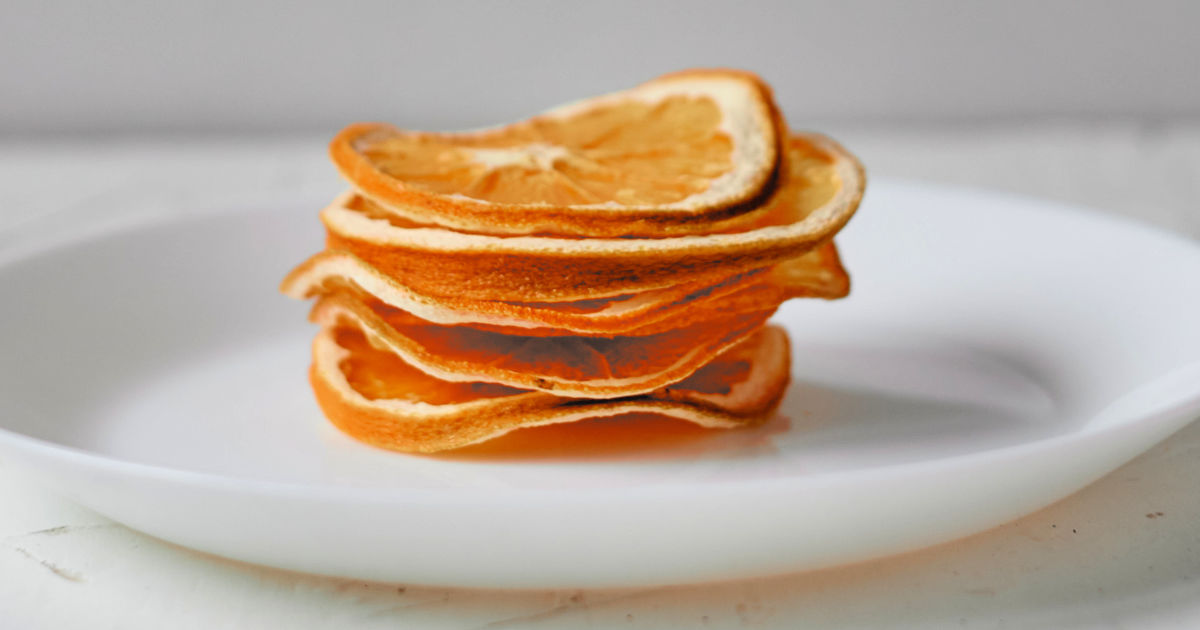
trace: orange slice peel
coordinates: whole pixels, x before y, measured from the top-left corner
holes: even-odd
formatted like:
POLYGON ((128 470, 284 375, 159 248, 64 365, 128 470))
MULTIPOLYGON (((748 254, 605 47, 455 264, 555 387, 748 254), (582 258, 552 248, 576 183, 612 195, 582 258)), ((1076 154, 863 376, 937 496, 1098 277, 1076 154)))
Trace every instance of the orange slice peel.
POLYGON ((770 418, 782 397, 788 381, 790 354, 785 332, 769 325, 728 350, 684 381, 650 394, 605 400, 574 399, 491 384, 446 382, 408 364, 394 354, 374 348, 360 330, 352 326, 322 328, 314 341, 310 379, 320 407, 335 426, 355 439, 381 448, 409 452, 436 452, 482 442, 522 428, 634 413, 647 413, 679 419, 710 428, 735 428, 755 425, 770 418))
POLYGON ((697 282, 614 297, 580 301, 540 303, 515 300, 489 301, 422 295, 392 280, 353 255, 340 252, 322 252, 295 269, 280 286, 284 294, 301 299, 337 292, 357 293, 361 301, 376 300, 433 324, 466 325, 502 333, 538 336, 573 335, 613 336, 654 334, 696 323, 717 314, 733 314, 773 308, 790 298, 807 297, 838 299, 849 292, 849 280, 832 240, 805 254, 765 270, 756 270, 721 280, 714 284, 697 282))
POLYGON ((377 302, 365 303, 346 293, 334 293, 317 300, 310 319, 323 327, 351 324, 363 331, 374 346, 393 353, 408 363, 439 379, 454 382, 486 382, 574 397, 609 398, 647 393, 685 379, 723 351, 756 331, 776 308, 711 318, 689 326, 638 337, 536 336, 509 335, 466 326, 436 326, 377 302))
POLYGON ((795 134, 789 143, 780 184, 752 225, 742 231, 664 238, 570 238, 535 236, 500 237, 427 227, 399 227, 369 210, 369 202, 353 192, 340 197, 320 214, 327 229, 327 250, 349 252, 401 284, 426 295, 451 295, 481 300, 504 300, 520 294, 527 301, 566 301, 601 298, 695 282, 713 282, 732 275, 768 266, 808 252, 831 238, 852 217, 861 199, 866 182, 861 164, 830 139, 815 134, 795 134))
POLYGON ((514 124, 470 132, 444 133, 406 131, 380 123, 360 123, 347 127, 330 143, 330 156, 342 175, 365 197, 397 216, 459 230, 499 234, 557 233, 589 236, 662 235, 672 231, 707 232, 710 223, 750 210, 770 187, 777 167, 782 125, 770 90, 757 76, 737 70, 691 70, 664 76, 634 88, 567 104, 514 124))

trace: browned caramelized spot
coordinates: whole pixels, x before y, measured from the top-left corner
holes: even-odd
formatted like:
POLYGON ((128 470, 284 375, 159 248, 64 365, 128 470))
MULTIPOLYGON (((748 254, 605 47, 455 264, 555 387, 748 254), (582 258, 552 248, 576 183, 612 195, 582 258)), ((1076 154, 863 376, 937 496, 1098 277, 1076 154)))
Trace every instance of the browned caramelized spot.
POLYGON ((508 304, 515 306, 533 308, 544 308, 553 309, 560 312, 575 313, 592 313, 604 310, 610 306, 637 297, 633 293, 618 296, 562 302, 532 302, 504 301, 508 304))
POLYGON ((720 129, 722 112, 706 97, 677 96, 652 104, 628 100, 563 119, 539 117, 489 133, 467 135, 405 134, 378 131, 357 140, 358 149, 383 172, 413 188, 440 194, 456 194, 496 203, 569 205, 614 203, 627 206, 669 204, 706 191, 712 180, 732 170, 732 139, 720 129))
POLYGON ((342 327, 335 330, 335 342, 350 352, 338 365, 352 388, 360 394, 371 400, 392 399, 438 405, 459 403, 479 399, 502 397, 522 393, 523 390, 487 383, 453 383, 435 378, 409 365, 392 353, 375 348, 367 340, 363 333, 355 328, 342 327))

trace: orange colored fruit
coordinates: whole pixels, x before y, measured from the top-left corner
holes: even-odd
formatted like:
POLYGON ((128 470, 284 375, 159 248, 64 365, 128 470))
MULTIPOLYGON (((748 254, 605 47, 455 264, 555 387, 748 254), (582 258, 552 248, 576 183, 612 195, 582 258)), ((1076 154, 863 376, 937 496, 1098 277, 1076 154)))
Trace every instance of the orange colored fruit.
POLYGON ((386 449, 411 452, 433 452, 462 447, 498 437, 516 429, 634 413, 647 413, 683 420, 711 428, 731 428, 755 425, 770 418, 782 397, 789 378, 790 352, 785 332, 769 325, 731 348, 682 382, 651 394, 604 400, 570 398, 487 383, 457 383, 440 380, 410 365, 392 353, 375 348, 356 326, 323 328, 314 341, 310 379, 320 407, 335 426, 357 440, 386 449))
POLYGON ((346 128, 331 142, 330 155, 343 176, 363 195, 399 217, 465 231, 498 234, 546 233, 588 236, 660 235, 682 231, 697 233, 708 231, 712 222, 744 212, 769 191, 778 162, 782 131, 770 90, 753 74, 728 70, 695 70, 664 76, 632 89, 570 103, 514 124, 473 132, 441 133, 407 131, 379 123, 359 123, 346 128))

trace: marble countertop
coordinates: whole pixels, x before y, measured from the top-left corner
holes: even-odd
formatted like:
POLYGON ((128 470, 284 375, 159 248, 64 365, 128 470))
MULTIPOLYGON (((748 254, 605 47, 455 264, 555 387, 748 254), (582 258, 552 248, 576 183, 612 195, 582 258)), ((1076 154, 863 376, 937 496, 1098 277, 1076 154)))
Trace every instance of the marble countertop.
MULTIPOLYGON (((1200 626, 1200 425, 1196 423, 1078 494, 1029 516, 972 537, 906 555, 811 573, 710 585, 631 590, 494 592, 369 583, 294 574, 232 562, 156 541, 56 497, 0 462, 0 628, 613 628, 739 627, 1084 628, 1179 628, 1200 626)), ((949 127, 844 127, 829 130, 862 157, 874 175, 900 176, 1021 193, 1092 207, 1098 212, 1125 215, 1200 239, 1200 123, 1185 121, 1153 124, 1061 122, 949 127)), ((0 229, 83 207, 99 213, 118 208, 165 214, 183 205, 334 196, 341 184, 325 160, 323 137, 174 137, 0 142, 0 229)))

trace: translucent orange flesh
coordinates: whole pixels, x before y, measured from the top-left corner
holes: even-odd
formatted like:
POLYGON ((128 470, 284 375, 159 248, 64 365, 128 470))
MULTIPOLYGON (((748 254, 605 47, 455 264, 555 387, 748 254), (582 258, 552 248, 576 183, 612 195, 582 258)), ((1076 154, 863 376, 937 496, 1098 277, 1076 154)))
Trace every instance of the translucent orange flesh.
POLYGON ((652 104, 630 101, 589 109, 569 118, 538 117, 497 131, 473 135, 401 134, 369 134, 357 142, 360 151, 382 171, 414 188, 440 194, 455 194, 496 203, 565 205, 615 203, 621 205, 652 205, 673 203, 707 190, 711 182, 732 169, 733 140, 719 128, 723 114, 709 98, 678 96, 652 104))
MULTIPOLYGON (((469 315, 458 324, 437 324, 441 326, 465 325, 477 330, 507 335, 545 337, 574 337, 589 336, 599 339, 611 339, 617 337, 646 337, 680 329, 690 329, 699 324, 716 320, 726 322, 737 316, 771 312, 786 300, 797 297, 836 299, 848 294, 850 280, 840 260, 835 244, 831 241, 811 251, 769 269, 752 271, 688 293, 675 301, 655 305, 644 318, 644 323, 632 323, 618 317, 613 319, 609 330, 590 328, 579 330, 574 322, 556 324, 553 317, 543 321, 541 326, 528 327, 472 322, 469 315)), ((394 328, 411 330, 413 326, 434 325, 397 307, 392 306, 358 288, 352 283, 335 277, 323 283, 320 295, 350 295, 354 301, 363 303, 394 328)), ((562 315, 584 315, 597 312, 625 300, 634 299, 636 295, 623 295, 618 297, 555 303, 507 302, 502 304, 562 315)), ((491 313, 496 303, 476 302, 474 306, 467 307, 466 312, 491 313)))
POLYGON ((350 352, 338 365, 353 389, 370 400, 393 399, 411 402, 423 402, 436 405, 507 396, 522 393, 522 390, 489 383, 453 383, 435 378, 406 363, 394 354, 374 347, 368 342, 364 334, 356 328, 338 328, 335 334, 336 343, 350 352))
MULTIPOLYGON (((736 221, 729 227, 716 229, 711 233, 736 233, 769 226, 795 223, 826 204, 838 193, 841 183, 833 156, 801 137, 794 137, 787 143, 785 168, 775 192, 762 208, 756 211, 752 218, 736 221)), ((396 227, 406 229, 437 226, 417 222, 384 209, 371 200, 356 195, 345 207, 375 219, 383 220, 396 227)), ((555 238, 566 239, 583 237, 555 234, 555 238)), ((477 233, 470 230, 458 229, 462 233, 477 233)), ((634 238, 654 238, 650 237, 629 237, 634 238)))
POLYGON ((437 454, 447 459, 488 461, 505 460, 521 461, 562 459, 576 461, 587 458, 647 458, 668 455, 675 457, 689 456, 688 446, 705 444, 703 440, 713 438, 712 430, 680 419, 643 413, 632 413, 619 416, 586 420, 569 423, 523 428, 494 439, 437 454))
MULTIPOLYGON (((335 332, 336 343, 350 352, 338 365, 351 387, 369 400, 384 400, 391 399, 440 405, 469 402, 476 400, 524 394, 526 390, 486 383, 457 383, 440 380, 409 365, 392 353, 375 348, 360 330, 352 327, 339 327, 335 332)), ((749 349, 744 342, 699 369, 686 379, 671 386, 670 390, 696 392, 706 394, 725 394, 736 384, 745 380, 750 374, 749 349)))
POLYGON ((490 366, 518 373, 560 378, 580 382, 635 378, 666 371, 697 349, 722 347, 762 324, 774 310, 774 304, 761 310, 713 319, 686 327, 646 336, 593 337, 589 336, 529 336, 500 333, 466 326, 446 326, 429 324, 377 300, 371 300, 369 306, 389 325, 404 336, 416 341, 429 355, 464 366, 490 366))
POLYGON ((802 220, 815 210, 824 206, 838 193, 842 183, 838 175, 834 157, 823 150, 800 137, 793 137, 788 143, 786 153, 786 171, 782 173, 777 191, 758 214, 758 220, 750 223, 738 224, 736 228, 719 232, 739 232, 776 225, 789 225, 802 220))
POLYGON ((729 394, 733 385, 746 379, 750 373, 751 365, 749 361, 732 360, 726 358, 722 360, 718 360, 702 367, 686 379, 671 389, 684 389, 704 394, 729 394))

